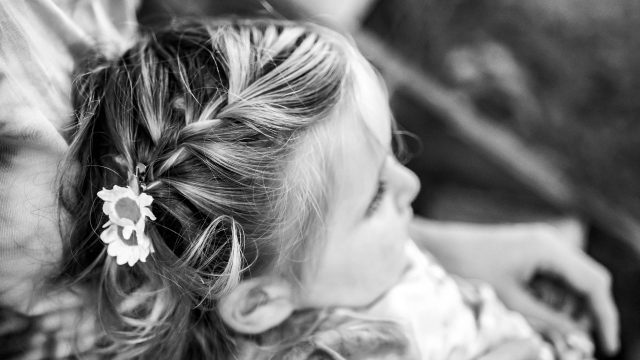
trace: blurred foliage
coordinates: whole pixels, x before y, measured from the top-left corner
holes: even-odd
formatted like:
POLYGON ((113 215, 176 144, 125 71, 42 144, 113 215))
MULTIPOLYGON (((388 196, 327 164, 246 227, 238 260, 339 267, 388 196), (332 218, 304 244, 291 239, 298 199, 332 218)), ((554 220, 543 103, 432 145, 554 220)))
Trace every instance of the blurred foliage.
POLYGON ((620 205, 640 220, 640 120, 636 119, 640 114, 640 8, 640 1, 621 0, 602 2, 587 0, 514 1, 510 0, 406 0, 402 2, 383 0, 377 5, 366 25, 433 76, 448 86, 471 98, 479 110, 493 120, 510 128, 530 145, 545 154, 582 190, 600 194, 609 202, 620 205))

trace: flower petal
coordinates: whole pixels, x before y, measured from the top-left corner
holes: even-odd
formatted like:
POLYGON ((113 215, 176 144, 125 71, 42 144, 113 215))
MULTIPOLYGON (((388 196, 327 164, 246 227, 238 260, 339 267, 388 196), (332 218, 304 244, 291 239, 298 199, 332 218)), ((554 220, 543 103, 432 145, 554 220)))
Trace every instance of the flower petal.
POLYGON ((110 244, 114 242, 115 241, 120 241, 120 240, 117 233, 117 227, 116 225, 112 225, 102 231, 100 235, 100 239, 106 244, 110 244))
POLYGON ((153 245, 149 237, 144 234, 142 236, 138 237, 138 239, 139 243, 144 250, 147 254, 155 252, 153 245))
POLYGON ((141 250, 140 254, 140 258, 143 259, 143 257, 146 261, 146 257, 150 254, 151 247, 151 243, 147 242, 146 244, 148 245, 144 246, 141 246, 140 249, 141 250))
POLYGON ((156 219, 155 215, 152 213, 151 209, 147 208, 143 208, 142 211, 143 216, 145 216, 152 220, 153 221, 157 220, 156 219))
POLYGON ((133 191, 129 186, 125 187, 121 187, 117 185, 114 185, 111 191, 117 196, 117 198, 123 197, 126 196, 131 197, 135 197, 135 193, 133 191))
POLYGON ((122 187, 115 185, 111 190, 104 189, 99 192, 99 197, 105 201, 103 205, 103 212, 109 216, 109 220, 103 225, 104 229, 100 235, 101 240, 107 245, 107 254, 115 259, 118 265, 128 264, 130 266, 135 265, 138 261, 145 262, 149 254, 155 251, 153 246, 149 238, 144 232, 147 218, 155 220, 156 218, 148 206, 153 202, 153 197, 143 193, 138 195, 129 187, 122 187), (121 198, 129 198, 135 201, 140 210, 141 216, 135 224, 131 219, 125 218, 121 218, 116 211, 115 205, 121 198), (137 241, 131 243, 127 242, 135 231, 137 241))
POLYGON ((116 256, 122 252, 123 245, 122 242, 118 241, 117 242, 113 242, 108 245, 107 251, 108 255, 113 257, 116 256))
POLYGON ((129 240, 131 238, 131 234, 132 234, 135 228, 134 228, 130 226, 125 226, 122 231, 122 234, 125 240, 129 240))
POLYGON ((142 207, 146 207, 152 204, 153 200, 153 197, 145 193, 140 193, 140 195, 138 197, 138 201, 141 206, 142 207))
POLYGON ((130 267, 132 267, 137 261, 137 257, 133 254, 129 253, 127 258, 127 262, 130 267))
POLYGON ((97 192, 97 196, 104 201, 107 202, 114 201, 112 200, 116 199, 116 194, 114 194, 112 190, 109 190, 105 188, 103 188, 103 189, 97 192))
POLYGON ((127 263, 127 254, 126 252, 122 252, 116 255, 116 262, 118 265, 122 265, 126 263, 127 263))
POLYGON ((115 213, 113 205, 113 202, 107 201, 105 201, 102 207, 102 209, 103 213, 111 217, 111 213, 115 213))
POLYGON ((143 249, 139 247, 138 247, 134 253, 133 251, 132 258, 132 259, 135 265, 136 262, 141 260, 143 256, 143 249))
MULTIPOLYGON (((145 227, 145 223, 144 218, 141 218, 141 219, 135 226, 136 235, 141 235, 144 234, 145 227)), ((139 237, 141 236, 137 236, 139 237)))

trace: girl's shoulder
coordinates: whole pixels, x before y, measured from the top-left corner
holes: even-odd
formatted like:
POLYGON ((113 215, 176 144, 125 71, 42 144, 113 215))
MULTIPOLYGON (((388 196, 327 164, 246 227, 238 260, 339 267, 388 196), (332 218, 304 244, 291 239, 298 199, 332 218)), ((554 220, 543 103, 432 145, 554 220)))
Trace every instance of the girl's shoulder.
POLYGON ((243 339, 239 345, 240 353, 238 359, 245 360, 253 359, 262 360, 282 359, 287 360, 359 360, 369 359, 374 360, 416 360, 415 351, 411 348, 407 337, 400 325, 392 321, 368 315, 362 311, 345 308, 336 308, 332 309, 304 311, 293 315, 289 320, 255 339, 243 339), (286 339, 296 339, 293 342, 286 339))

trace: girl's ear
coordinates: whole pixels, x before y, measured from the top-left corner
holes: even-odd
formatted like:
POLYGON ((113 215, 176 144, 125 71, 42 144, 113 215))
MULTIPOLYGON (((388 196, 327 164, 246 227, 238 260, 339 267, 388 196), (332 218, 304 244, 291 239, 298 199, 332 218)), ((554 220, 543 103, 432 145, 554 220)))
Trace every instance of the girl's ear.
POLYGON ((282 279, 275 279, 271 277, 259 277, 241 281, 237 287, 219 301, 219 312, 224 322, 237 332, 247 334, 258 334, 278 325, 288 318, 296 308, 293 299, 293 293, 291 285, 282 279))

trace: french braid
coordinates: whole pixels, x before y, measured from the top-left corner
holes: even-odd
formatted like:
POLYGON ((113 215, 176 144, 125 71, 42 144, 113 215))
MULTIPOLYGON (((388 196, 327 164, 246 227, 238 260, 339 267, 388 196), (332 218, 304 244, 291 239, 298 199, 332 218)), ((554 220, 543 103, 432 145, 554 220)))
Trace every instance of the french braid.
POLYGON ((72 144, 59 197, 70 221, 61 278, 93 290, 96 311, 106 331, 99 350, 115 359, 148 358, 160 359, 199 358, 225 359, 235 352, 234 334, 223 324, 215 308, 218 300, 243 279, 277 269, 285 276, 298 277, 301 260, 309 250, 327 206, 323 183, 330 181, 331 172, 320 140, 310 141, 315 136, 331 136, 322 128, 343 97, 350 76, 348 65, 356 53, 341 36, 315 26, 263 20, 244 21, 199 21, 186 23, 144 36, 118 59, 93 58, 79 68, 74 95, 76 125, 71 131, 72 144), (127 174, 134 171, 137 163, 146 165, 145 192, 155 198, 152 207, 157 219, 145 228, 156 250, 147 261, 132 268, 116 266, 98 237, 97 230, 107 221, 94 197, 102 187, 126 186, 127 174))

